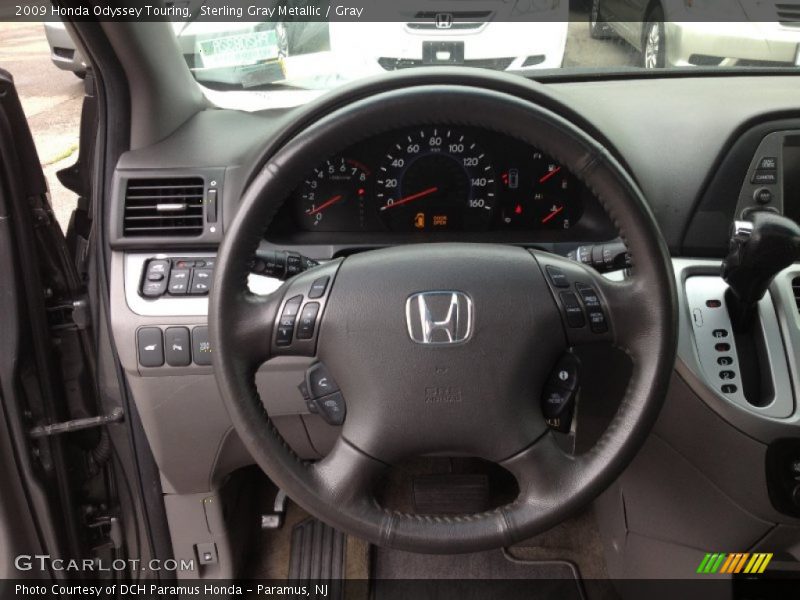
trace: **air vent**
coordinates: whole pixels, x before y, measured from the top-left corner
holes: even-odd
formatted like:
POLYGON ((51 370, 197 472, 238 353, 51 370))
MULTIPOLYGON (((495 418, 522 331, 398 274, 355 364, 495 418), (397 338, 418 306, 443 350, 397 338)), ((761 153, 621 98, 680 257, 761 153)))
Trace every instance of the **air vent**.
POLYGON ((128 237, 185 237, 200 236, 204 229, 203 215, 204 197, 204 180, 198 176, 189 178, 164 178, 132 179, 128 180, 125 196, 123 236, 128 237))
POLYGON ((775 6, 778 20, 784 27, 791 28, 796 28, 800 27, 800 5, 793 3, 776 3, 775 6))
POLYGON ((792 281, 792 288, 796 304, 799 312, 800 310, 800 277, 795 277, 792 281))

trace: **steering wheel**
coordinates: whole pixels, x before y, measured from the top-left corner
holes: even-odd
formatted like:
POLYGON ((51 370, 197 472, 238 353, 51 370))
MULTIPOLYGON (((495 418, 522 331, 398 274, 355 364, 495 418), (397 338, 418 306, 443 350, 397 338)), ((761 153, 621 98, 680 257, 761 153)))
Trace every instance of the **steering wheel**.
POLYGON ((290 497, 308 512, 342 531, 388 547, 424 553, 472 552, 512 544, 549 529, 581 509, 612 483, 634 457, 658 416, 676 356, 676 294, 669 254, 653 216, 634 181, 605 148, 564 118, 531 102, 503 92, 457 85, 419 85, 380 93, 345 104, 306 128, 274 154, 247 188, 219 251, 210 301, 209 320, 215 376, 234 427, 259 466, 290 497), (540 251, 490 244, 416 244, 369 251, 330 262, 295 277, 269 296, 256 296, 247 290, 248 263, 277 209, 315 166, 356 142, 386 131, 424 125, 477 127, 511 136, 550 155, 589 187, 616 226, 632 257, 632 275, 623 281, 611 281, 579 263, 540 251), (386 467, 406 458, 433 453, 477 457, 497 463, 513 474, 521 491, 513 502, 486 512, 451 517, 400 513, 379 506, 371 489, 386 467), (561 450, 543 417, 540 399, 554 365, 570 347, 610 341, 629 355, 632 365, 630 380, 612 422, 592 449, 575 457, 561 450), (264 361, 281 353, 315 356, 325 367, 325 384, 336 384, 331 410, 345 417, 338 441, 326 457, 312 464, 299 459, 274 427, 256 390, 253 374, 264 361), (585 320, 580 326, 573 298, 585 320))

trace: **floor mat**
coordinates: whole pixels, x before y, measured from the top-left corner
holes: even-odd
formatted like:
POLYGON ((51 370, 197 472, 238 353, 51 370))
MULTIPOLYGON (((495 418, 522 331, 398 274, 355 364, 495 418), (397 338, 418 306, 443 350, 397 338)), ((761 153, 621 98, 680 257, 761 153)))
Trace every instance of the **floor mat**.
POLYGON ((584 598, 574 565, 566 561, 521 561, 500 550, 460 555, 424 555, 403 552, 374 547, 372 559, 374 600, 391 600, 405 598, 446 600, 468 600, 495 597, 505 600, 536 600, 541 599, 580 600, 584 598))

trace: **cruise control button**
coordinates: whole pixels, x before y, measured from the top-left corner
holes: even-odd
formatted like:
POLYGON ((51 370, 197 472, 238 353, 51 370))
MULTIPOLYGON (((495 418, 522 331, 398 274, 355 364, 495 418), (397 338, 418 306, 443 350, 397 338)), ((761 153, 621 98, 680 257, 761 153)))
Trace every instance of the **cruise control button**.
POLYGON ((206 366, 212 364, 211 348, 209 338, 208 327, 204 326, 199 326, 192 329, 192 355, 194 363, 201 366, 206 366))
POLYGON ((600 300, 594 289, 583 284, 576 284, 576 287, 587 309, 592 308, 599 308, 601 305, 600 300))
POLYGON ((584 327, 585 323, 585 319, 582 308, 576 296, 573 292, 560 292, 559 296, 560 298, 566 314, 566 319, 569 327, 574 328, 584 327))
POLYGON ((189 330, 185 327, 170 327, 165 330, 165 351, 166 361, 168 365, 177 367, 182 366, 187 366, 191 364, 191 358, 190 337, 189 330))
POLYGON ((578 387, 578 376, 579 362, 575 355, 569 353, 565 353, 556 364, 548 380, 547 387, 552 388, 558 387, 569 391, 574 390, 578 387))
POLYGON ((549 278, 552 284, 556 287, 569 287, 569 281, 566 275, 562 270, 547 264, 546 269, 549 278))
POLYGON ((545 419, 552 419, 557 417, 562 414, 572 401, 574 394, 574 390, 566 390, 559 387, 547 387, 543 395, 542 404, 542 412, 545 419))
POLYGON ((320 306, 320 304, 316 302, 312 302, 306 304, 303 308, 299 318, 297 329, 297 339, 312 339, 320 306))
POLYGON ((140 365, 144 367, 161 367, 164 363, 164 350, 162 332, 160 328, 156 327, 142 327, 137 332, 137 346, 140 365))
POLYGON ((177 295, 181 295, 186 294, 189 288, 190 278, 190 269, 173 269, 170 274, 168 290, 170 294, 177 295))
POLYGON ((325 293, 330 278, 326 276, 318 279, 313 282, 309 291, 308 296, 309 299, 317 299, 322 297, 325 293))
POLYGON ((608 327, 605 316, 601 309, 597 308, 598 309, 591 309, 587 311, 589 320, 590 328, 593 333, 605 333, 608 331, 608 327))

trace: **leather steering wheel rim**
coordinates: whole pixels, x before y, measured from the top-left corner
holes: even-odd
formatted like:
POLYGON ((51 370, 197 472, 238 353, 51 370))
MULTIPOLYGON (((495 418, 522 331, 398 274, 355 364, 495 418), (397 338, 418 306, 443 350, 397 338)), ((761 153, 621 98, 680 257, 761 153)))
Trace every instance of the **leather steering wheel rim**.
MULTIPOLYGON (((566 119, 529 101, 502 92, 456 85, 420 85, 376 94, 344 105, 306 128, 275 153, 249 185, 220 248, 210 297, 209 318, 215 376, 235 429, 256 462, 274 482, 305 510, 339 529, 375 543, 407 551, 452 553, 475 551, 509 545, 551 528, 589 503, 621 474, 640 448, 659 414, 674 364, 677 339, 676 291, 669 254, 652 213, 635 183, 608 150, 566 119), (586 453, 575 457, 563 454, 546 430, 528 431, 529 442, 508 455, 489 456, 517 476, 521 493, 515 502, 484 513, 451 517, 401 514, 381 508, 367 492, 370 484, 386 464, 344 435, 326 458, 312 465, 298 458, 273 426, 256 389, 253 375, 260 364, 269 357, 275 317, 283 299, 281 292, 263 298, 247 291, 248 262, 277 210, 315 166, 358 141, 383 132, 430 124, 440 126, 465 126, 486 129, 514 137, 550 155, 585 184, 605 209, 631 253, 633 278, 623 283, 612 283, 579 264, 534 252, 531 264, 543 281, 542 268, 551 263, 596 287, 612 324, 607 338, 631 356, 632 374, 616 415, 596 445, 586 453)), ((528 259, 497 250, 496 264, 528 259)), ((381 255, 382 259, 399 260, 400 249, 381 255)), ((365 266, 370 257, 344 263, 365 266)), ((563 343, 568 346, 575 342, 568 331, 563 343)))

